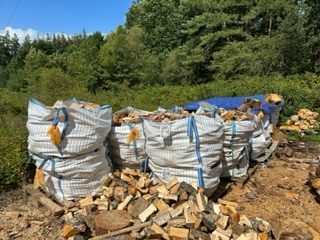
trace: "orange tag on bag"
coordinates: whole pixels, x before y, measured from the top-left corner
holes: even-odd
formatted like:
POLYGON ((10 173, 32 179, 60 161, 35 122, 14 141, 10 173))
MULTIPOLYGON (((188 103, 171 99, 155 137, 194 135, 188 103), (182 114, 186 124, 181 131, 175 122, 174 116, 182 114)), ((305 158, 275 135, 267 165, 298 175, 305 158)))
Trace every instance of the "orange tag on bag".
POLYGON ((128 135, 127 140, 127 144, 130 145, 132 141, 137 140, 140 138, 140 133, 138 129, 134 128, 133 128, 128 135))
POLYGON ((58 127, 54 125, 53 125, 49 126, 49 127, 47 131, 51 139, 51 142, 56 146, 60 145, 61 141, 61 136, 60 131, 58 127))

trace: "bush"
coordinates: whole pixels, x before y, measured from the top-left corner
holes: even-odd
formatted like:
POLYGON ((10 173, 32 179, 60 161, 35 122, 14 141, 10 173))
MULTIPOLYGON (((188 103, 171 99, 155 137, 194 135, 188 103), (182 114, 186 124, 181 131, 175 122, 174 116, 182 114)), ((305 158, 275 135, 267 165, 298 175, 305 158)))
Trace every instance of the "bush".
POLYGON ((0 161, 0 191, 8 189, 9 187, 13 187, 18 186, 21 181, 26 173, 27 151, 27 134, 26 130, 19 127, 20 123, 25 123, 25 119, 17 118, 10 117, 10 119, 5 119, 5 121, 11 121, 10 125, 4 124, 2 121, 0 124, 0 150, 1 154, 0 161), (13 122, 16 122, 16 128, 12 128, 13 122))

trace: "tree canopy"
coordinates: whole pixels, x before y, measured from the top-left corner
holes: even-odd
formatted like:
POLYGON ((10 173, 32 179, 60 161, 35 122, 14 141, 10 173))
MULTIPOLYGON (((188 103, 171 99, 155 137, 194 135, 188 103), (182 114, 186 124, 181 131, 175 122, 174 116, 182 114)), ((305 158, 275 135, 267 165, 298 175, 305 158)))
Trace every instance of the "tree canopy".
POLYGON ((6 87, 16 91, 31 91, 51 86, 51 82, 62 87, 83 86, 92 92, 103 91, 120 84, 128 86, 161 84, 193 84, 204 83, 221 79, 236 79, 243 76, 266 76, 275 74, 290 75, 312 72, 319 73, 320 67, 320 6, 318 1, 308 0, 302 1, 286 0, 171 0, 136 0, 132 5, 126 15, 126 23, 107 35, 98 32, 91 34, 82 33, 69 37, 62 35, 48 35, 44 38, 31 41, 28 37, 21 43, 15 35, 0 36, 0 87, 6 87), (61 85, 59 78, 67 80, 68 85, 61 85))

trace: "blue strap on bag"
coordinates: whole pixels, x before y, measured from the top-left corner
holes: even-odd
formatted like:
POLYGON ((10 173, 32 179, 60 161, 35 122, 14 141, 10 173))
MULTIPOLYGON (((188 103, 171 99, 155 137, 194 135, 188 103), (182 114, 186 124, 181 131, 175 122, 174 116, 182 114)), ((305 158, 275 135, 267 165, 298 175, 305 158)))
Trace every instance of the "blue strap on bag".
POLYGON ((56 115, 53 120, 52 123, 52 125, 57 126, 59 122, 59 118, 60 112, 62 112, 64 116, 64 124, 63 129, 61 135, 61 142, 62 142, 66 135, 66 131, 68 127, 68 121, 69 119, 68 114, 65 107, 63 107, 58 109, 56 115))
POLYGON ((234 142, 234 138, 236 135, 237 128, 236 121, 232 121, 232 127, 231 125, 232 129, 232 133, 231 137, 230 146, 232 157, 232 161, 234 160, 233 147, 234 142))
POLYGON ((51 169, 52 175, 58 179, 58 185, 59 189, 63 196, 64 198, 64 194, 62 188, 61 181, 63 178, 63 176, 59 174, 55 171, 55 165, 56 163, 53 157, 49 156, 48 156, 44 157, 44 158, 42 162, 38 168, 38 169, 42 169, 47 162, 48 161, 50 160, 51 164, 51 169))
POLYGON ((196 154, 198 162, 198 171, 197 169, 198 175, 198 186, 204 189, 205 187, 203 176, 203 165, 202 158, 200 152, 200 144, 199 135, 196 123, 195 117, 193 116, 189 116, 188 118, 187 135, 190 139, 191 142, 193 139, 193 133, 194 133, 196 144, 196 154))

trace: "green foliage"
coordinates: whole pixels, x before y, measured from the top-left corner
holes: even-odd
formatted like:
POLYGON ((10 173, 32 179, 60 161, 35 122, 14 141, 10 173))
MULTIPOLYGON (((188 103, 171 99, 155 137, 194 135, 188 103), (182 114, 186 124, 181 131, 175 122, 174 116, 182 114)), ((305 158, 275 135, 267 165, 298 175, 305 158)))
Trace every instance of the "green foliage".
POLYGON ((319 127, 316 129, 311 130, 313 131, 308 131, 301 133, 295 131, 287 132, 286 131, 285 135, 288 141, 300 141, 311 142, 315 142, 320 143, 320 136, 319 131, 320 133, 320 129, 319 127))
POLYGON ((46 102, 53 102, 58 99, 67 98, 73 97, 69 95, 72 90, 72 88, 76 85, 70 76, 65 73, 59 68, 44 68, 39 75, 39 81, 33 82, 30 88, 30 93, 34 96, 38 98, 42 98, 46 102))
POLYGON ((279 64, 281 60, 280 54, 278 50, 277 43, 277 39, 273 37, 265 36, 257 38, 252 38, 245 42, 233 42, 226 45, 218 52, 214 53, 210 66, 216 73, 216 78, 222 78, 229 79, 234 78, 237 76, 262 76, 269 75, 269 73, 279 69, 279 64))
MULTIPOLYGON (((0 162, 0 191, 6 189, 10 187, 20 185, 19 181, 23 178, 23 174, 25 174, 25 170, 27 158, 26 151, 26 143, 27 135, 25 131, 14 129, 8 129, 5 125, 0 125, 0 149, 1 153, 0 162)), ((9 120, 12 121, 12 119, 9 120)))
POLYGON ((279 51, 282 59, 281 65, 282 67, 281 71, 285 74, 293 74, 300 73, 306 70, 310 69, 310 51, 309 44, 307 39, 306 30, 304 27, 305 21, 304 17, 300 11, 302 9, 295 9, 290 12, 284 19, 279 29, 278 42, 279 51))
POLYGON ((180 45, 181 41, 181 17, 178 6, 179 4, 179 0, 164 0, 160 1, 156 0, 143 0, 138 3, 133 3, 127 14, 127 21, 126 25, 130 28, 134 26, 137 26, 142 29, 145 34, 143 36, 143 43, 149 48, 153 51, 157 52, 161 52, 165 50, 172 49, 180 45))
POLYGON ((308 40, 310 44, 311 52, 311 61, 313 69, 312 70, 317 72, 318 74, 320 71, 320 19, 320 5, 318 0, 306 0, 305 3, 307 7, 306 10, 306 21, 305 26, 307 30, 308 40))
POLYGON ((130 86, 136 85, 140 83, 151 84, 157 81, 157 60, 155 56, 149 52, 142 42, 143 33, 139 27, 133 27, 128 30, 122 27, 119 27, 116 32, 109 35, 106 40, 106 44, 102 46, 99 57, 103 71, 102 79, 103 83, 101 84, 104 89, 109 89, 113 82, 127 84, 130 86))
POLYGON ((20 183, 24 178, 27 156, 27 131, 25 127, 26 119, 27 96, 23 94, 0 89, 0 153, 1 151, 0 160, 0 191, 8 189, 11 187, 20 185, 20 183))
MULTIPOLYGON (((320 20, 319 2, 315 0, 298 1, 286 0, 281 1, 265 0, 135 0, 129 10, 125 24, 105 36, 98 32, 88 35, 84 32, 70 37, 62 35, 48 35, 44 38, 32 41, 27 37, 23 43, 19 42, 16 36, 0 36, 0 152, 0 185, 9 186, 17 184, 21 179, 20 171, 25 172, 26 144, 26 132, 25 125, 28 96, 34 96, 51 105, 58 99, 65 99, 74 96, 84 100, 110 104, 114 110, 130 105, 144 109, 153 110, 160 106, 167 108, 176 105, 182 105, 189 101, 216 96, 237 96, 273 92, 283 95, 286 103, 281 115, 282 122, 302 107, 320 111, 320 79, 318 75, 320 71, 320 20)), ((314 136, 306 134, 305 139, 318 140, 314 136)))

